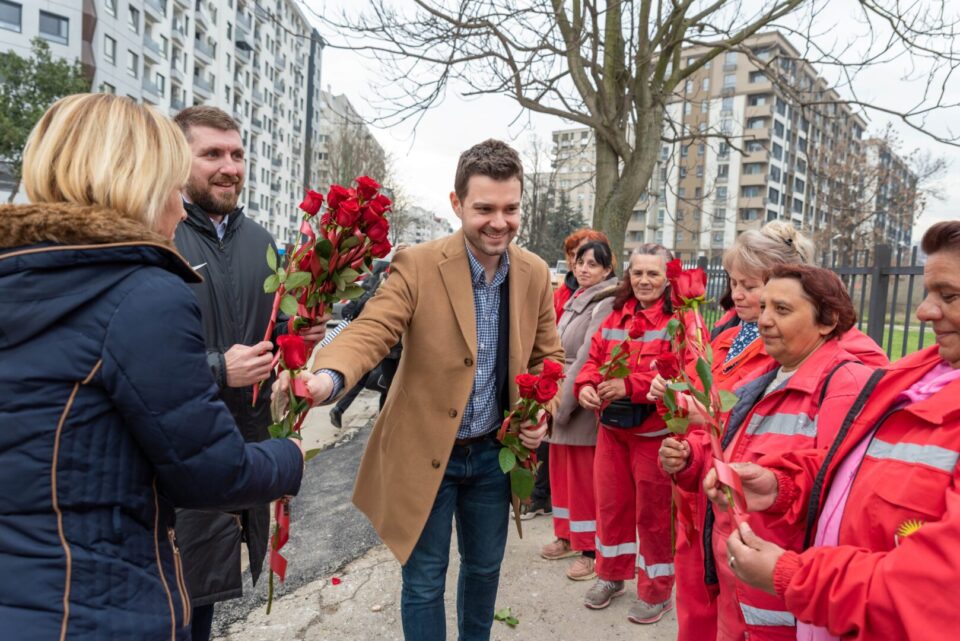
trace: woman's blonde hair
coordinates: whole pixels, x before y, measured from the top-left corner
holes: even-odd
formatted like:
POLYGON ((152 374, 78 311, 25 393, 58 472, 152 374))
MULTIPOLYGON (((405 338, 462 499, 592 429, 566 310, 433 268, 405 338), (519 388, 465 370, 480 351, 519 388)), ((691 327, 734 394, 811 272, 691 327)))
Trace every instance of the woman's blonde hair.
POLYGON ((173 189, 185 184, 190 174, 191 158, 190 149, 180 129, 156 110, 123 97, 106 94, 77 94, 60 99, 47 110, 29 136, 23 155, 23 183, 29 199, 35 203, 67 202, 82 205, 97 205, 116 210, 142 222, 153 231, 173 189))
POLYGON ((814 263, 814 243, 790 223, 785 221, 771 221, 758 230, 748 230, 739 235, 734 244, 723 256, 723 265, 725 270, 737 269, 748 274, 761 278, 767 269, 779 264, 794 264, 799 263, 811 265, 814 263))

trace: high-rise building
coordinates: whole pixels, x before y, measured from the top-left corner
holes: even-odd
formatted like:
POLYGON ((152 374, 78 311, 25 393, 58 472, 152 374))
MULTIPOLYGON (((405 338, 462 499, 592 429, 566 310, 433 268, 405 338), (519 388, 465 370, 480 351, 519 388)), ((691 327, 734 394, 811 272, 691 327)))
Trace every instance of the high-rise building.
MULTIPOLYGON (((732 244, 738 233, 773 220, 787 220, 818 238, 826 236, 850 210, 836 205, 838 192, 847 190, 854 199, 849 205, 865 215, 879 211, 863 225, 883 224, 883 239, 908 247, 914 218, 916 177, 882 140, 863 140, 866 122, 846 106, 781 33, 774 32, 756 35, 744 44, 752 52, 730 51, 712 60, 687 80, 678 98, 666 106, 668 120, 690 137, 684 142, 662 143, 655 173, 629 219, 625 240, 626 252, 644 242, 659 242, 686 255, 716 256, 732 244), (865 175, 884 176, 871 187, 859 179, 865 175), (801 104, 818 103, 816 109, 801 104), (895 176, 895 185, 885 182, 895 176)), ((553 132, 553 178, 590 222, 594 209, 595 148, 591 129, 573 128, 553 132)), ((703 50, 693 47, 684 52, 681 64, 693 64, 703 50)))
POLYGON ((318 112, 317 133, 311 176, 314 185, 319 185, 325 190, 330 184, 337 183, 347 184, 358 176, 366 174, 381 182, 385 179, 386 153, 346 95, 335 94, 328 89, 319 91, 320 108, 318 112))
POLYGON ((267 228, 281 244, 294 240, 300 220, 297 205, 310 181, 313 154, 319 135, 319 99, 323 42, 295 0, 45 0, 0 0, 0 48, 29 56, 31 39, 38 36, 48 41, 54 56, 80 61, 92 82, 92 90, 112 93, 150 104, 172 115, 189 105, 206 104, 224 109, 238 121, 247 152, 246 185, 241 200, 249 216, 267 228))

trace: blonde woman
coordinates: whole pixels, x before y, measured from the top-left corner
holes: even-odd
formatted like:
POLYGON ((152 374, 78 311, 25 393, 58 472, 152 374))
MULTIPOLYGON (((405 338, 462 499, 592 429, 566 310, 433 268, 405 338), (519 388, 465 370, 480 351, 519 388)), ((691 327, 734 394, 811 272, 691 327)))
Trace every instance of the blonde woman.
POLYGON ((171 239, 184 213, 179 195, 190 169, 189 148, 179 129, 153 109, 110 95, 81 94, 64 98, 51 107, 33 130, 24 153, 23 183, 31 204, 0 208, 0 452, 0 627, 21 640, 78 639, 188 639, 191 613, 172 527, 174 506, 233 509, 298 492, 303 456, 295 443, 283 440, 246 445, 227 409, 220 401, 207 364, 197 302, 186 284, 199 278, 172 248, 171 239))

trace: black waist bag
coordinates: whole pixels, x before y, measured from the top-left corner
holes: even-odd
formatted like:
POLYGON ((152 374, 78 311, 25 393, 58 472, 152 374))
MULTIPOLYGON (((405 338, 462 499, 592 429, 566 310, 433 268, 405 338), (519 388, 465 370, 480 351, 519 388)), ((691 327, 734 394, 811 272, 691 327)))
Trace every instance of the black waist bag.
POLYGON ((621 398, 613 401, 603 411, 600 418, 603 425, 614 428, 628 429, 640 426, 652 412, 655 406, 651 404, 632 404, 628 398, 621 398))

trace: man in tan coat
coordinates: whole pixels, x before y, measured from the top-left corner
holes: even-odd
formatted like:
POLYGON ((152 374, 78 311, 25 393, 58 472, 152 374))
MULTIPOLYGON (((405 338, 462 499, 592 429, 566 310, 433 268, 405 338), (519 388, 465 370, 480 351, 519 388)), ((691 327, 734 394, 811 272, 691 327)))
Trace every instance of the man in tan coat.
MULTIPOLYGON (((514 376, 527 370, 538 373, 544 359, 564 362, 556 327, 549 270, 543 260, 511 243, 520 224, 523 171, 517 152, 498 140, 487 140, 466 151, 460 156, 451 202, 463 228, 449 237, 409 248, 394 257, 390 277, 362 313, 336 340, 319 352, 313 364, 316 375, 304 375, 313 397, 328 403, 376 365, 402 337, 404 349, 398 372, 367 446, 355 485, 354 500, 404 567, 401 606, 404 633, 407 641, 442 641, 445 637, 444 591, 451 536, 451 521, 456 520, 461 562, 458 589, 458 624, 460 641, 481 641, 489 638, 508 526, 510 483, 498 465, 499 444, 493 438, 505 412, 517 399, 514 376)), ((547 429, 526 425, 520 437, 529 448, 536 449, 547 429)))

